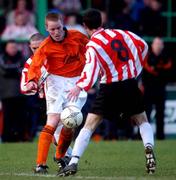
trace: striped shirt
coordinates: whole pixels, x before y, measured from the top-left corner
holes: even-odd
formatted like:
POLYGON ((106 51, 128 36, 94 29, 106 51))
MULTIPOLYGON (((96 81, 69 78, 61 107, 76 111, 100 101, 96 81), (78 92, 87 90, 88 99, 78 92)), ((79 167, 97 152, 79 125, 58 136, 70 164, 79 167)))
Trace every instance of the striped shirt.
MULTIPOLYGON (((22 94, 29 95, 34 95, 34 93, 30 92, 28 92, 26 86, 28 82, 28 71, 30 66, 32 62, 32 57, 31 57, 25 62, 24 67, 22 71, 20 85, 20 89, 22 94)), ((46 68, 43 66, 42 65, 41 72, 41 78, 42 76, 42 75, 46 73, 46 68)), ((44 92, 40 91, 42 92, 39 92, 39 97, 43 97, 44 92)))
POLYGON ((86 63, 83 70, 80 78, 77 84, 79 87, 87 91, 91 88, 96 81, 99 75, 101 76, 100 83, 106 84, 114 82, 123 81, 127 79, 136 78, 141 72, 148 53, 148 46, 145 41, 135 34, 129 31, 125 31, 117 29, 105 29, 101 28, 101 29, 97 31, 92 35, 90 40, 86 47, 87 47, 86 54, 86 63))

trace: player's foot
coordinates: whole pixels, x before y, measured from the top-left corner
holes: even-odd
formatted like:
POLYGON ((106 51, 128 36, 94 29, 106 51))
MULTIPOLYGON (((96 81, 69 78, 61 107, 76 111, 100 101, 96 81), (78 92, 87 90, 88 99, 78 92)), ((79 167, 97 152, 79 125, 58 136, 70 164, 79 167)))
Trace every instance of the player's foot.
POLYGON ((50 168, 46 165, 37 165, 35 169, 34 168, 34 173, 43 174, 47 174, 48 173, 47 169, 50 168))
POLYGON ((67 176, 76 174, 77 170, 77 164, 75 163, 72 164, 67 166, 59 172, 58 173, 57 175, 60 176, 67 176))
POLYGON ((152 174, 155 172, 156 166, 156 162, 153 150, 151 146, 147 146, 145 149, 146 164, 146 169, 147 173, 152 174))
POLYGON ((54 156, 54 160, 57 164, 59 168, 58 171, 59 171, 65 168, 69 163, 71 159, 69 156, 65 156, 65 157, 58 159, 55 157, 54 156))

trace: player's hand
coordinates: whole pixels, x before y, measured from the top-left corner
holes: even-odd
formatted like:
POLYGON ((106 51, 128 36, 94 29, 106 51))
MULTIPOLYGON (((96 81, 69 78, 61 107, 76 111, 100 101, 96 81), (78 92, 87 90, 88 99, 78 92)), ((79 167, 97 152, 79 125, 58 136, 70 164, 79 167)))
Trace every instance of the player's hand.
POLYGON ((26 88, 27 88, 27 92, 36 93, 37 91, 37 87, 38 89, 37 83, 33 82, 35 81, 31 81, 27 83, 26 88))
POLYGON ((69 90, 68 92, 68 96, 67 97, 69 101, 73 101, 74 102, 75 100, 76 102, 81 91, 81 88, 77 86, 73 87, 75 88, 69 90))

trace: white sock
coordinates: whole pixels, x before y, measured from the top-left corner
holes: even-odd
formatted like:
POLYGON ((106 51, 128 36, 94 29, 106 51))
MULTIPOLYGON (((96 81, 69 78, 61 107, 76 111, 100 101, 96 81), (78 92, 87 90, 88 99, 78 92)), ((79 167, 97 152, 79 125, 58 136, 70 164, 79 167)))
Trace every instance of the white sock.
POLYGON ((139 127, 139 128, 141 136, 144 146, 145 147, 149 145, 153 147, 154 145, 154 138, 153 131, 151 125, 147 122, 142 123, 139 127))
POLYGON ((72 157, 70 163, 69 161, 69 165, 73 163, 78 163, 79 159, 79 156, 80 158, 88 145, 91 137, 92 135, 92 131, 88 129, 82 128, 77 138, 76 139, 72 152, 72 157))
POLYGON ((66 152, 65 156, 71 157, 72 151, 72 150, 71 146, 69 146, 66 152))

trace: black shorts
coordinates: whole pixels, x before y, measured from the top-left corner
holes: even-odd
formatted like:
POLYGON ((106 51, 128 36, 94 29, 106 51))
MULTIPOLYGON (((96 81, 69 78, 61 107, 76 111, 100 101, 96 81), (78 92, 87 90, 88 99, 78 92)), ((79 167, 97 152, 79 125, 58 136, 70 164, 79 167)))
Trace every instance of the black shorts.
POLYGON ((137 81, 134 79, 129 79, 131 80, 127 80, 118 82, 114 82, 110 84, 100 84, 100 88, 98 92, 97 96, 89 112, 91 113, 98 114, 103 116, 103 118, 112 119, 116 118, 120 115, 123 114, 128 117, 132 115, 140 113, 144 111, 144 104, 143 97, 142 93, 138 87, 137 81))

